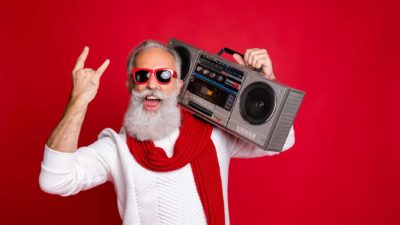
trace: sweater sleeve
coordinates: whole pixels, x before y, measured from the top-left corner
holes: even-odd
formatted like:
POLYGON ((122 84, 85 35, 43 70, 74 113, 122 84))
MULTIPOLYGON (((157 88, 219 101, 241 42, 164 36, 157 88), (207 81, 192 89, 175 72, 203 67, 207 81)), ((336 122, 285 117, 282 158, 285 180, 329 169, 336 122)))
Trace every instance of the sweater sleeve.
POLYGON ((43 191, 51 194, 55 194, 63 196, 73 195, 83 190, 86 190, 111 180, 111 174, 110 169, 115 159, 116 152, 114 144, 110 137, 102 137, 94 143, 88 146, 79 148, 75 153, 67 153, 54 150, 45 145, 44 156, 41 166, 41 171, 39 179, 40 186, 43 191))
MULTIPOLYGON (((263 149, 251 144, 236 137, 232 136, 229 136, 231 140, 227 142, 231 157, 236 158, 249 158, 266 156, 270 156, 274 155, 279 154, 279 152, 269 151, 263 150, 263 149)), ((295 142, 294 130, 292 125, 289 133, 287 138, 283 147, 283 151, 282 152, 287 150, 293 146, 295 142)))

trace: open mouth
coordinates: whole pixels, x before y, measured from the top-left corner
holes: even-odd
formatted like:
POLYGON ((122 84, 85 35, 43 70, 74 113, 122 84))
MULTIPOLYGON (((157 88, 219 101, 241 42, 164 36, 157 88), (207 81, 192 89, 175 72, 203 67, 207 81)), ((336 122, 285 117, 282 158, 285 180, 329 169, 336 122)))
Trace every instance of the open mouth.
POLYGON ((161 103, 161 99, 153 95, 149 95, 145 97, 143 105, 144 109, 149 111, 153 111, 158 109, 161 103))

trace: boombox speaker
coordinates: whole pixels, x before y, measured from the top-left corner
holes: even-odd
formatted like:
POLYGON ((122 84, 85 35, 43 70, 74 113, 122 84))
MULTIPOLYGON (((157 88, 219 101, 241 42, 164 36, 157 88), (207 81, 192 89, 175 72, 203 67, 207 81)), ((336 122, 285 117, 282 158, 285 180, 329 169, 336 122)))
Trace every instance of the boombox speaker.
POLYGON ((226 48, 222 49, 217 55, 201 50, 175 39, 171 39, 168 44, 175 49, 182 59, 181 72, 181 78, 184 82, 181 91, 178 96, 178 102, 183 106, 202 118, 234 135, 266 150, 281 152, 301 103, 304 96, 304 92, 290 88, 275 81, 268 80, 257 72, 219 56, 224 52, 231 54, 238 52, 226 48))

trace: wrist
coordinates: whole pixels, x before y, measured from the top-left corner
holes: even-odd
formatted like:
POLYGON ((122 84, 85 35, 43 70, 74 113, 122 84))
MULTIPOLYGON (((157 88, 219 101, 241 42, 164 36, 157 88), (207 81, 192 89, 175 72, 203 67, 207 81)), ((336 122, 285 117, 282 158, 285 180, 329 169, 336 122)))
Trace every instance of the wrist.
POLYGON ((88 99, 82 96, 79 96, 71 95, 68 105, 69 106, 83 107, 87 107, 90 102, 88 99))
POLYGON ((74 117, 80 114, 84 115, 86 113, 89 103, 89 101, 88 101, 83 98, 71 98, 67 106, 65 113, 66 116, 72 116, 74 117))

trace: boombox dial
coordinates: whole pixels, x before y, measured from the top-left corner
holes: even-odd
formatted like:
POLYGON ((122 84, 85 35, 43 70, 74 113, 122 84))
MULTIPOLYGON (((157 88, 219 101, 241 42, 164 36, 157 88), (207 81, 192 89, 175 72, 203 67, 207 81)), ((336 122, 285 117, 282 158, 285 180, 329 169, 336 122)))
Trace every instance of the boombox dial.
POLYGON ((211 72, 209 76, 211 79, 215 79, 216 75, 213 71, 212 74, 211 72))
POLYGON ((222 75, 218 75, 216 79, 218 81, 216 82, 223 83, 225 79, 222 75))

